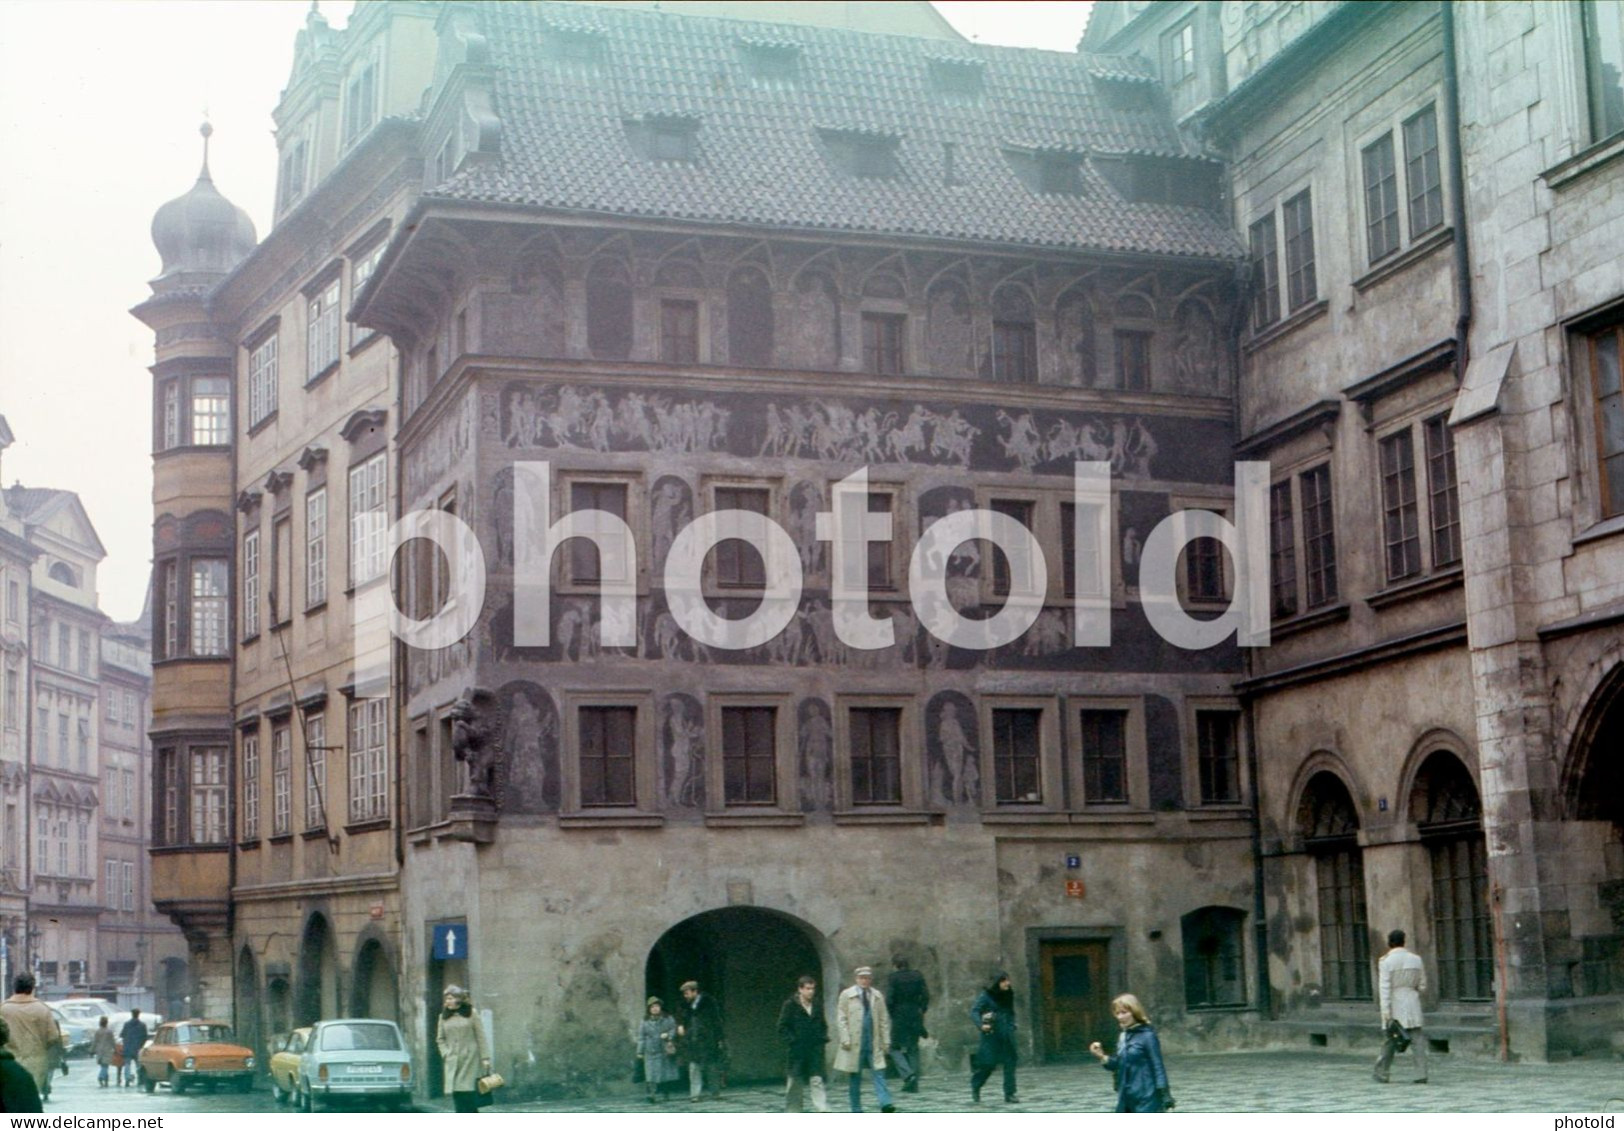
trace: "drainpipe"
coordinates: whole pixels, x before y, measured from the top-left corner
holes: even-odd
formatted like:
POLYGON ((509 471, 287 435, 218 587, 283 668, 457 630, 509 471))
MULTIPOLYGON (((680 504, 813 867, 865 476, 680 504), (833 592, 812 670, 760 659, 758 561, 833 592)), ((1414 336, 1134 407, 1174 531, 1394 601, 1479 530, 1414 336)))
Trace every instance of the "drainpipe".
POLYGON ((1442 27, 1445 93, 1450 121, 1446 136, 1449 152, 1451 219, 1454 234, 1453 253, 1457 307, 1455 329, 1456 372, 1458 385, 1463 385, 1469 356, 1469 332, 1472 319, 1472 295, 1461 135, 1461 109, 1456 31, 1453 0, 1443 0, 1440 6, 1442 27))
POLYGON ((1246 718, 1246 739, 1249 780, 1249 803, 1252 810, 1251 830, 1251 845, 1253 869, 1253 889, 1254 946, 1256 967, 1258 1011, 1265 1019, 1273 1015, 1268 956, 1268 937, 1264 888, 1265 876, 1262 836, 1258 753, 1252 700, 1244 702, 1246 718))

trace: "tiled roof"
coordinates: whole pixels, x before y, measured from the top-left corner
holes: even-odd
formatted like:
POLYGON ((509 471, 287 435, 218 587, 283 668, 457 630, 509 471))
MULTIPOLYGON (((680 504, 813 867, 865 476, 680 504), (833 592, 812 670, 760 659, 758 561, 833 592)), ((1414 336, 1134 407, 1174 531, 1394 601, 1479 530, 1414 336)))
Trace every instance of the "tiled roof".
POLYGON ((1007 148, 1174 157, 1189 156, 1159 96, 1130 109, 1122 88, 1145 89, 1155 76, 1143 60, 968 44, 945 46, 936 40, 795 25, 774 25, 643 10, 539 2, 478 5, 496 77, 496 106, 503 123, 500 159, 467 165, 430 195, 455 199, 627 215, 1182 256, 1239 258, 1241 246, 1217 213, 1169 205, 1131 203, 1085 165, 1077 194, 1033 192, 1004 157, 1007 148), (896 138, 892 177, 856 177, 836 160, 819 128, 896 138), (699 122, 693 162, 648 160, 625 123, 679 115, 699 122), (980 64, 980 94, 941 90, 931 63, 980 64), (765 43, 794 61, 781 77, 763 77, 747 49, 765 43), (954 185, 945 184, 944 145, 950 144, 954 185))
POLYGON ((33 521, 54 504, 65 497, 72 497, 73 493, 65 490, 45 488, 28 488, 18 484, 5 490, 7 505, 13 515, 26 522, 33 521))

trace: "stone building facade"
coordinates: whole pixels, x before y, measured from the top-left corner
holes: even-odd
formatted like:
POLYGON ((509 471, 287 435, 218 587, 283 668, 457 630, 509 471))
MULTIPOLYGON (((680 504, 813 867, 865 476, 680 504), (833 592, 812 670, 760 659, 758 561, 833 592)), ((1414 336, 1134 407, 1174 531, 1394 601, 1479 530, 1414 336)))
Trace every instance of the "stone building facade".
MULTIPOLYGON (((197 597, 179 597, 156 664, 155 897, 192 938, 199 998, 258 1040, 292 1022, 353 1012, 399 1017, 433 1069, 433 1014, 443 984, 467 982, 492 1016, 499 1064, 538 1087, 619 1075, 622 1041, 647 997, 697 976, 724 1001, 738 1077, 775 1074, 771 1020, 798 973, 815 972, 831 997, 855 965, 907 954, 938 991, 943 1045, 954 1056, 974 1037, 952 1021, 997 966, 1015 976, 1030 1053, 1067 1058, 1112 1029, 1106 1002, 1127 984, 1159 1003, 1169 1031, 1217 1031, 1246 1019, 1260 992, 1250 962, 1252 789, 1234 643, 1181 651, 1151 629, 1137 571, 1145 541, 1176 510, 1232 511, 1235 367, 1226 346, 1245 252, 1219 213, 1219 166, 1192 152, 1160 105, 1152 68, 1128 59, 983 48, 960 41, 571 4, 495 6, 361 4, 343 33, 311 16, 277 117, 282 158, 277 224, 258 246, 206 177, 153 224, 166 267, 137 313, 157 330, 158 564, 181 578, 227 563, 229 627, 199 651, 197 597), (704 553, 701 603, 722 618, 749 615, 779 564, 798 566, 804 589, 784 628, 742 652, 707 646, 685 630, 662 566, 696 518, 726 510, 772 519, 791 536, 765 557, 732 538, 704 553), (386 540, 394 518, 425 509, 454 515, 476 537, 489 585, 466 636, 439 650, 364 645, 380 593, 416 619, 458 600, 464 553, 386 540), (879 651, 850 648, 833 628, 836 545, 817 536, 840 482, 867 466, 860 512, 890 518, 895 536, 849 560, 894 638, 879 651), (1034 623, 990 652, 942 643, 916 617, 909 568, 916 555, 970 619, 1026 607, 1034 623), (514 577, 538 530, 573 511, 592 529, 547 558, 549 639, 536 641, 514 577), (1031 532, 1050 567, 1044 577, 985 540, 1003 518, 1031 532), (1073 497, 1074 463, 1104 464, 1113 478, 1109 504, 1073 497), (1070 646, 1078 608, 1111 616, 1111 649, 1070 646), (197 432, 199 384, 224 378, 223 431, 197 432), (931 524, 957 517, 963 537, 930 559, 914 552, 931 524), (629 617, 596 594, 607 579, 635 596, 629 617), (605 578, 615 544, 637 548, 630 573, 605 578)), ((1221 610, 1235 582, 1211 539, 1182 559, 1177 599, 1197 612, 1221 610)))
POLYGON ((1619 1023, 1619 827, 1614 771, 1593 754, 1616 728, 1619 555, 1607 469, 1618 448, 1616 381, 1608 369, 1620 279, 1610 248, 1624 30, 1615 4, 1503 5, 1101 5, 1084 45, 1154 57, 1181 120, 1229 163, 1236 230, 1246 235, 1253 264, 1248 325, 1241 333, 1240 453, 1272 462, 1274 635, 1239 685, 1258 743, 1270 979, 1278 1015, 1310 1034, 1351 1033, 1368 1019, 1373 959, 1387 930, 1404 926, 1433 971, 1428 1030, 1437 1038, 1527 1056, 1608 1048, 1619 1023))

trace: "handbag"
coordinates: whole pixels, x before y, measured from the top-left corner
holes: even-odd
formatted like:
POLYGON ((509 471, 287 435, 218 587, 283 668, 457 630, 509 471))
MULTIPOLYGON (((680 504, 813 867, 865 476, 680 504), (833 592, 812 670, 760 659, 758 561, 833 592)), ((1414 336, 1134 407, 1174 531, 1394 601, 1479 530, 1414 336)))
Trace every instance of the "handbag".
POLYGON ((483 1095, 487 1095, 505 1086, 505 1080, 500 1074, 493 1072, 479 1078, 476 1086, 479 1093, 483 1095))
POLYGON ((1397 1019, 1393 1019, 1388 1022, 1387 1033, 1387 1039, 1394 1047, 1397 1053, 1407 1052, 1413 1043, 1406 1030, 1397 1019))
POLYGON ((667 1038, 664 1042, 663 1046, 664 1054, 669 1057, 674 1057, 677 1053, 677 1046, 675 1040, 667 1038))

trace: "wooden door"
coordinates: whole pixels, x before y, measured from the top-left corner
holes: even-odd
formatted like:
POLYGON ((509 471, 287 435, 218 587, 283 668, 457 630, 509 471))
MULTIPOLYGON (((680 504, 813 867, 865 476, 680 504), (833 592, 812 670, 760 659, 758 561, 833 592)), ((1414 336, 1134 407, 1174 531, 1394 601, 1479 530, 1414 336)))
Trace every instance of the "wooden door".
POLYGON ((1089 1042, 1096 1040, 1109 1041, 1117 1028, 1110 1014, 1107 984, 1107 943, 1103 941, 1079 940, 1052 940, 1040 943, 1041 996, 1040 1006, 1046 1059, 1050 1061, 1086 1060, 1089 1042))

